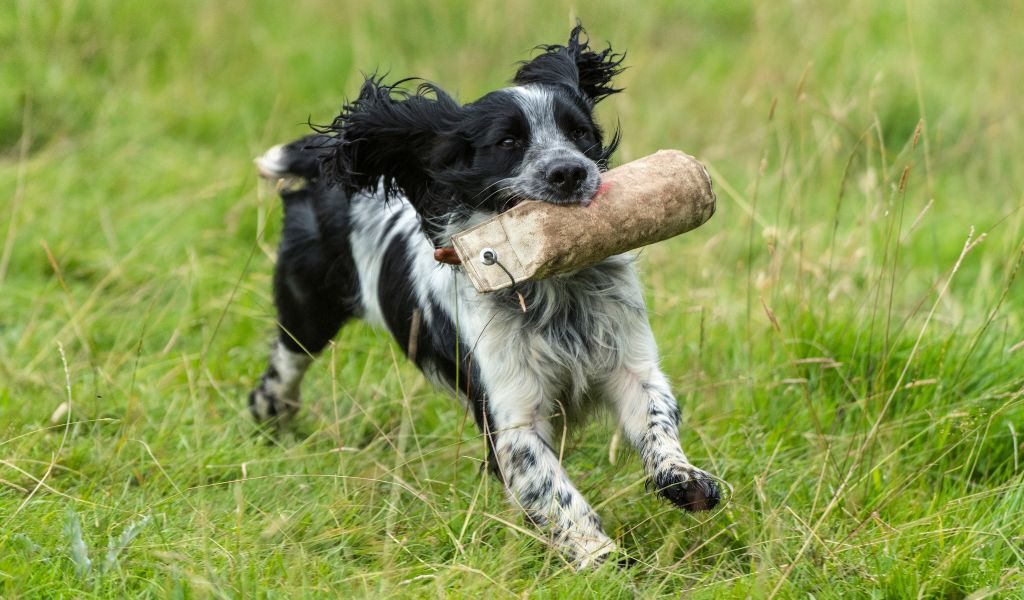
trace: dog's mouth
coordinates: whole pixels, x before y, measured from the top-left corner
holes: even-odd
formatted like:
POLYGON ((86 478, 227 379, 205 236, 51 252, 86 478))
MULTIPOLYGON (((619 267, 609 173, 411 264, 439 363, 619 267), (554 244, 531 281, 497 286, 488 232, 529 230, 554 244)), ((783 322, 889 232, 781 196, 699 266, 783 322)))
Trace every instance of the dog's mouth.
POLYGON ((498 212, 500 214, 510 210, 524 201, 530 199, 551 204, 566 206, 578 205, 586 208, 603 190, 604 186, 599 184, 595 186, 590 186, 575 193, 567 196, 556 195, 547 193, 535 193, 526 195, 517 193, 504 201, 498 212))

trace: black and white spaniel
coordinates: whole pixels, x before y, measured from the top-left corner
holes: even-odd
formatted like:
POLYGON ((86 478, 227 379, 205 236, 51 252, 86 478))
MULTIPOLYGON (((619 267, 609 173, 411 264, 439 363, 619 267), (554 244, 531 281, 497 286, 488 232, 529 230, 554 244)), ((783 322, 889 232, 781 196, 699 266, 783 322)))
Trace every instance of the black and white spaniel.
POLYGON ((678 440, 679 409, 662 370, 632 258, 619 255, 571 274, 518 284, 515 289, 484 295, 476 292, 462 269, 435 261, 434 250, 450 245, 449 237, 528 198, 555 203, 587 203, 594 195, 618 141, 618 131, 608 142, 593 116, 594 105, 615 92, 610 80, 621 71, 622 54, 591 49, 580 25, 575 27, 566 45, 541 46, 542 53, 521 65, 510 86, 463 105, 433 84, 421 83, 413 92, 371 76, 331 125, 290 144, 273 147, 256 161, 264 178, 302 178, 306 185, 283 190, 284 229, 273 282, 280 332, 265 373, 248 401, 257 420, 285 419, 299 409, 300 382, 310 364, 349 319, 360 318, 389 331, 406 354, 433 383, 457 393, 487 439, 489 461, 516 506, 580 567, 600 563, 615 547, 594 510, 574 486, 560 461, 553 422, 574 423, 596 406, 607 406, 640 456, 653 488, 681 509, 706 510, 720 502, 716 480, 689 462, 678 440))

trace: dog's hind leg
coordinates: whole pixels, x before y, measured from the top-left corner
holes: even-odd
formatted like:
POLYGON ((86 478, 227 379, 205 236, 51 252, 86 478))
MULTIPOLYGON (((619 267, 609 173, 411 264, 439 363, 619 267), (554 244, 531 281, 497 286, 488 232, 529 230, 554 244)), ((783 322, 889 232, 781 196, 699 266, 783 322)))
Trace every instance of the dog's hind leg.
POLYGON ((300 409, 300 385, 304 374, 315 358, 326 346, 352 314, 340 299, 319 296, 324 290, 302 289, 301 281, 295 281, 286 258, 282 254, 275 275, 275 302, 278 312, 278 337, 272 348, 267 369, 261 377, 259 385, 249 394, 249 407, 252 414, 259 421, 274 419, 286 420, 300 409))
POLYGON ((359 291, 345 230, 343 205, 326 217, 318 217, 316 208, 340 199, 332 199, 329 192, 313 187, 281 194, 285 204, 285 226, 274 276, 274 299, 277 310, 279 335, 271 352, 269 364, 258 385, 249 395, 249 407, 253 416, 260 421, 272 419, 284 420, 292 416, 300 407, 300 383, 309 365, 337 333, 342 325, 355 314, 359 291))

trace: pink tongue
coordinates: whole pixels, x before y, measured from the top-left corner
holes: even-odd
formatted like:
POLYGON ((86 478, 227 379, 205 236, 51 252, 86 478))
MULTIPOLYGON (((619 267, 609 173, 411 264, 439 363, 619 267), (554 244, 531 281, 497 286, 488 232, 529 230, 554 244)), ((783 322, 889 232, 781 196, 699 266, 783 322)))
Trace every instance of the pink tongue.
POLYGON ((590 198, 581 202, 582 206, 586 207, 593 203, 599 196, 605 192, 612 186, 612 182, 602 182, 599 186, 593 197, 590 198))

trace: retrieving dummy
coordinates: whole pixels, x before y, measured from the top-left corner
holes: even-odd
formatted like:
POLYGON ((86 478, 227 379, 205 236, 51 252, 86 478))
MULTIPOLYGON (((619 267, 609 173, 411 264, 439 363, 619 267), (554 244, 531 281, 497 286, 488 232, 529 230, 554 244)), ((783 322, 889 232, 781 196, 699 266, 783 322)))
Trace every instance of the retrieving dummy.
POLYGON ((607 257, 685 233, 705 223, 714 213, 716 200, 710 176, 696 159, 677 150, 660 150, 654 154, 622 165, 603 174, 599 193, 586 205, 558 205, 536 201, 525 201, 498 216, 453 236, 454 257, 451 250, 439 249, 434 256, 440 261, 463 265, 478 292, 484 293, 496 291, 528 279, 540 279, 577 270, 596 263, 607 257))

